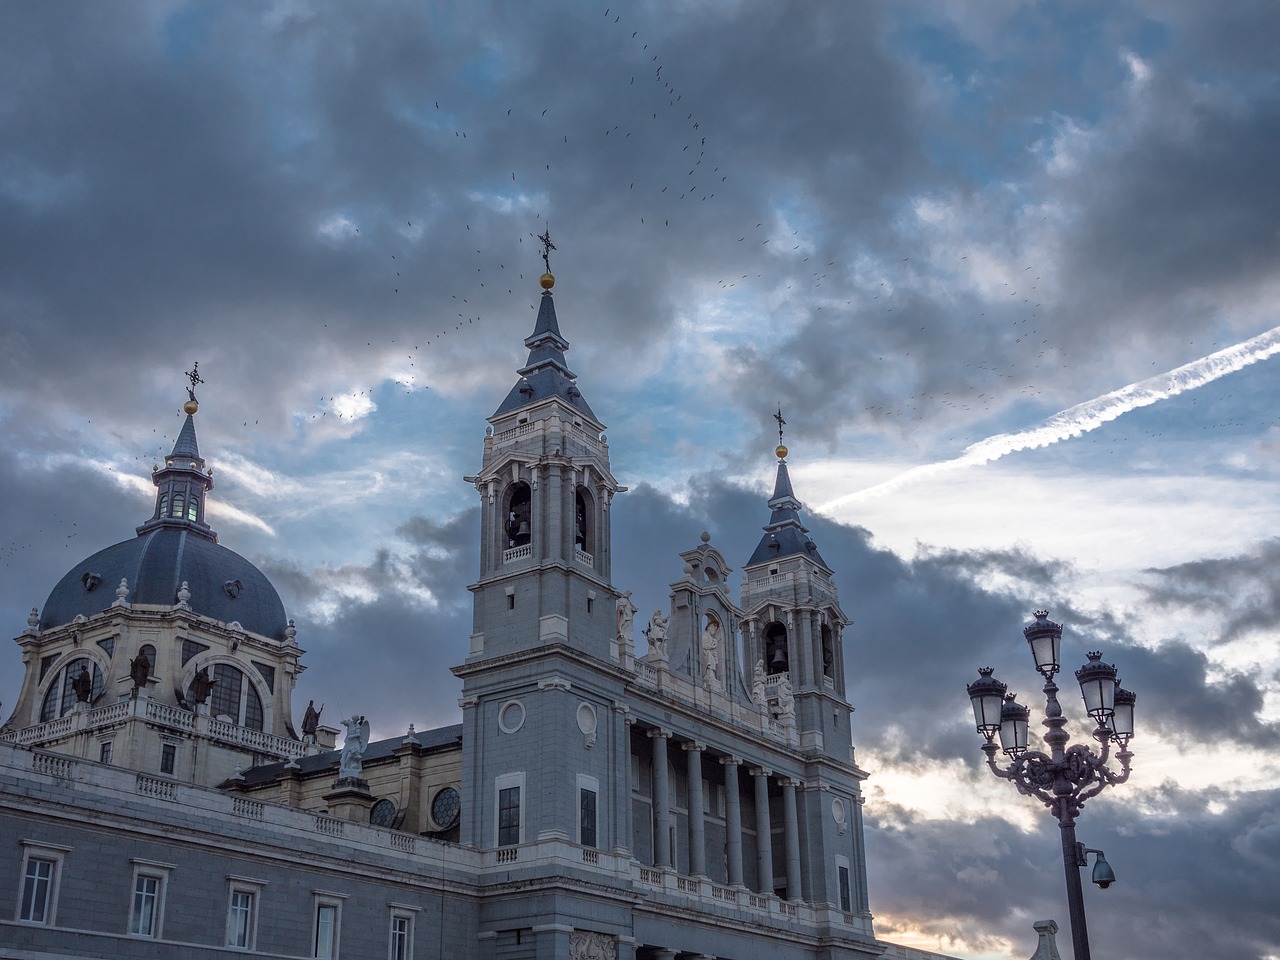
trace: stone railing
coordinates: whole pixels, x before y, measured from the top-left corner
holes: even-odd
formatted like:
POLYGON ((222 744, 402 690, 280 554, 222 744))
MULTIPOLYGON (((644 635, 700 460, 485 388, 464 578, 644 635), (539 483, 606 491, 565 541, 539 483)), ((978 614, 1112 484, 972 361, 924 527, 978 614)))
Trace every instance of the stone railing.
POLYGON ((18 730, 12 730, 5 733, 3 738, 21 745, 25 745, 58 738, 70 733, 74 728, 74 715, 67 716, 44 722, 33 726, 18 730))
POLYGON ((594 559, 593 555, 575 546, 574 553, 574 558, 576 562, 590 568, 594 568, 594 559))
POLYGON ((774 896, 721 885, 709 880, 681 875, 669 869, 645 866, 633 862, 633 880, 648 887, 660 888, 664 892, 688 903, 697 909, 700 904, 704 909, 714 906, 721 908, 731 907, 751 913, 763 913, 773 917, 813 922, 816 918, 814 905, 782 900, 774 896))
POLYGON ((518 425, 516 427, 494 434, 493 439, 494 445, 504 445, 515 441, 534 432, 538 427, 537 421, 518 425))
POLYGON ((71 758, 55 754, 32 752, 32 767, 36 772, 63 779, 74 779, 77 771, 77 761, 71 758))
POLYGON ((135 702, 134 700, 124 700, 89 710, 86 718, 86 727, 90 729, 117 723, 128 717, 135 702))
POLYGON ((146 700, 146 720, 162 723, 167 726, 186 731, 194 730, 195 720, 195 714, 185 710, 153 700, 146 700))
POLYGON ((527 558, 532 556, 533 550, 531 543, 504 550, 502 557, 502 563, 509 563, 518 560, 527 558))
POLYGON ((210 737, 225 742, 247 747, 258 752, 286 758, 301 757, 305 751, 304 745, 298 741, 251 729, 221 720, 209 719, 207 729, 210 737))
POLYGON ((136 776, 136 792, 142 795, 169 801, 176 800, 177 792, 175 782, 139 773, 136 776))
POLYGON ((238 822, 250 819, 264 842, 269 839, 287 850, 297 849, 298 839, 309 833, 321 834, 335 846, 334 853, 352 860, 361 860, 363 851, 381 851, 386 855, 414 857, 405 863, 419 871, 426 862, 440 869, 479 871, 482 855, 467 847, 363 823, 347 821, 277 803, 265 802, 208 788, 36 749, 28 750, 0 743, 0 784, 17 777, 21 782, 39 778, 58 781, 61 790, 67 781, 74 781, 80 803, 87 809, 101 809, 114 816, 122 812, 159 823, 167 816, 178 817, 185 831, 205 829, 222 836, 238 822), (175 810, 175 814, 159 814, 159 808, 175 810))

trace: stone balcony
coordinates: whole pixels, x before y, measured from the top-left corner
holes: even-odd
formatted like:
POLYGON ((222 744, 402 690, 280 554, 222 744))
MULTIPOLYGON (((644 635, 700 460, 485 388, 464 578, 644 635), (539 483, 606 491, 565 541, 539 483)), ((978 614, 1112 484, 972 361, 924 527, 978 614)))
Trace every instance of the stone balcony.
POLYGON ((0 738, 27 747, 37 747, 56 743, 78 734, 99 732, 133 720, 143 721, 153 726, 189 735, 197 735, 227 746, 242 748, 261 754, 282 759, 301 758, 304 754, 304 745, 299 741, 259 731, 185 710, 144 697, 137 697, 87 709, 79 707, 66 716, 24 728, 6 731, 0 738))

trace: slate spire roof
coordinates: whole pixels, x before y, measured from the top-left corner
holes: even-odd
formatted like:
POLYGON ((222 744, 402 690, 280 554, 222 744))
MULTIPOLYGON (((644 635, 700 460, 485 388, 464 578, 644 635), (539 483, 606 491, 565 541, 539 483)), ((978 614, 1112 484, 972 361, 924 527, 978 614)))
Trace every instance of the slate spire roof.
MULTIPOLYGON (((553 396, 558 396, 573 407, 594 420, 595 416, 576 385, 576 375, 569 369, 565 355, 570 345, 560 332, 552 293, 549 286, 543 291, 533 332, 523 341, 529 352, 526 364, 516 371, 521 376, 493 416, 497 417, 534 404, 553 396)), ((543 281, 545 286, 549 277, 552 285, 555 278, 546 273, 543 281)))
POLYGON ((794 494, 786 462, 786 447, 779 446, 779 456, 773 494, 767 503, 771 511, 770 521, 764 528, 764 533, 746 566, 773 562, 786 557, 803 556, 830 572, 830 568, 821 557, 800 516, 801 504, 794 494))

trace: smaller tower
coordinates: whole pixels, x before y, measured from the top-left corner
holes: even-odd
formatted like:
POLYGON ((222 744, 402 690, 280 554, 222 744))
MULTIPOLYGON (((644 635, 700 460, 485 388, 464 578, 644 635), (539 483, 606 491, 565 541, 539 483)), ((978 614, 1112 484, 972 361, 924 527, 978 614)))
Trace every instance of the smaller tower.
POLYGON ((834 755, 848 761, 850 707, 846 699, 842 631, 849 622, 840 606, 832 571, 822 557, 800 518, 801 504, 794 494, 787 467, 788 448, 782 443, 784 422, 780 408, 775 418, 778 422, 777 470, 773 493, 767 504, 772 514, 760 541, 744 569, 742 592, 744 650, 748 670, 762 669, 771 702, 779 696, 779 688, 785 681, 794 700, 795 721, 802 749, 820 752, 830 743, 834 755))

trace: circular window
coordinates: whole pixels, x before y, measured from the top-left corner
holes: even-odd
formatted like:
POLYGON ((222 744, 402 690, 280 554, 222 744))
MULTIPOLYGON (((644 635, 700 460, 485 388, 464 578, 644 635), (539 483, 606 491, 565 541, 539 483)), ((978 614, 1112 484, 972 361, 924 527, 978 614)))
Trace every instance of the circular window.
POLYGON ((458 791, 452 786, 441 789, 435 796, 431 806, 431 816, 440 829, 446 830, 451 828, 457 824, 460 812, 460 797, 458 791))
POLYGON ((832 815, 835 822, 840 826, 844 826, 846 822, 846 809, 842 798, 834 798, 831 805, 832 815))
POLYGON ((393 801, 383 798, 374 803, 370 811, 370 823, 375 826, 390 828, 394 823, 396 815, 396 807, 393 801))
POLYGON ((584 702, 578 707, 576 715, 577 724, 581 732, 585 735, 589 735, 595 733, 597 728, 597 715, 593 706, 588 703, 584 702))
POLYGON ((520 700, 510 700, 501 707, 498 718, 499 726, 502 732, 510 734, 518 731, 523 725, 525 718, 525 708, 520 700))

